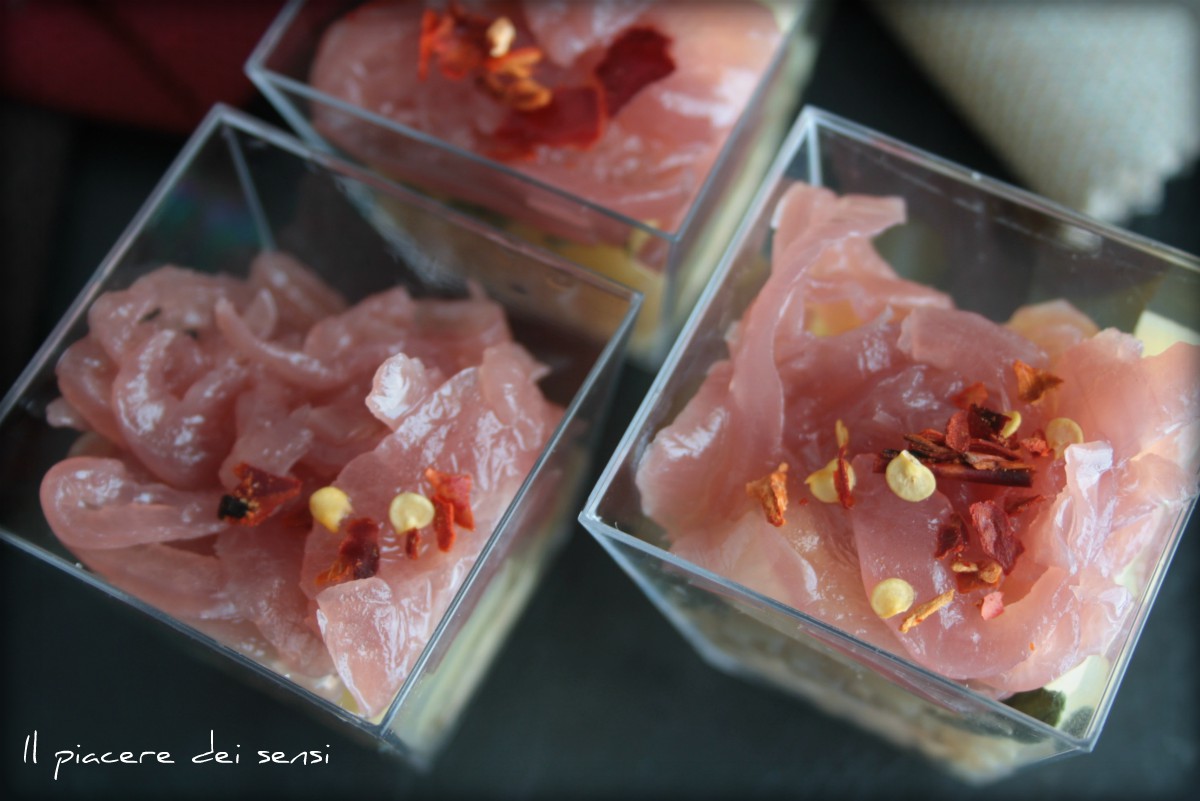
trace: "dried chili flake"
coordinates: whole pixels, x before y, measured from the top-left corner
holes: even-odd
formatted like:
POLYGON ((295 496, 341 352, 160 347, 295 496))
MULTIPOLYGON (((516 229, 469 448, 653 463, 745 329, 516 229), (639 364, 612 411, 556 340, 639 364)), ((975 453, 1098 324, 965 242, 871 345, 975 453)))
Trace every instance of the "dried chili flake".
POLYGON ((1017 379, 1018 387, 1018 395, 1021 400, 1030 403, 1037 403, 1046 392, 1062 383, 1062 379, 1044 370, 1029 365, 1019 360, 1014 360, 1013 369, 1017 379))
POLYGON ((449 551, 455 542, 456 536, 455 528, 456 516, 456 509, 451 501, 436 495, 432 500, 434 507, 434 516, 432 525, 435 533, 438 548, 444 552, 449 551))
POLYGON ((259 524, 286 502, 299 495, 301 488, 301 481, 290 476, 278 476, 243 462, 232 469, 239 482, 232 492, 221 497, 218 507, 218 518, 237 525, 254 526, 259 524))
POLYGON ((969 413, 965 410, 960 410, 951 416, 947 423, 945 436, 946 444, 949 448, 961 453, 969 449, 972 436, 969 413))
POLYGON ((1020 446, 1034 456, 1046 456, 1052 454, 1053 450, 1047 441, 1043 432, 1039 430, 1031 437, 1020 439, 1020 446))
POLYGON ((474 515, 470 503, 470 495, 472 488, 472 477, 468 474, 443 473, 431 467, 425 470, 425 477, 433 489, 433 495, 430 499, 436 507, 439 499, 447 502, 453 506, 455 524, 472 532, 475 527, 474 515))
POLYGON ((955 595, 955 590, 950 589, 930 600, 919 605, 908 615, 903 620, 900 627, 900 633, 906 633, 952 601, 955 595))
POLYGON ((1016 461, 1020 459, 1020 455, 1015 451, 991 440, 985 439, 972 438, 970 445, 971 452, 1000 457, 1007 460, 1016 461))
POLYGON ((1008 415, 1001 414, 985 407, 976 405, 971 407, 968 411, 968 419, 971 436, 978 439, 985 440, 998 439, 1001 432, 1010 419, 1008 415))
POLYGON ((849 461, 846 459, 847 447, 843 445, 839 450, 834 473, 834 485, 839 501, 843 508, 848 509, 853 508, 854 500, 852 493, 854 481, 849 461))
POLYGON ((410 559, 417 559, 420 555, 421 538, 419 529, 409 529, 404 535, 404 548, 406 557, 410 559))
POLYGON ((953 461, 959 458, 959 452, 947 445, 945 436, 939 433, 937 440, 922 434, 908 434, 903 436, 908 446, 907 450, 922 460, 947 461, 953 461))
POLYGON ((1024 549, 1023 545, 1016 536, 1013 526, 1007 514, 995 501, 989 499, 972 503, 969 508, 972 523, 979 536, 979 542, 985 553, 997 561, 1005 574, 1010 573, 1017 558, 1024 549))
POLYGON ((965 524, 959 515, 953 514, 948 522, 939 527, 934 557, 940 559, 950 556, 957 556, 965 550, 967 543, 967 532, 965 524))
POLYGON ((987 581, 982 577, 980 571, 970 571, 956 572, 954 575, 957 593, 965 595, 981 589, 990 589, 995 585, 987 581))
POLYGON ((554 88, 550 101, 539 108, 527 111, 512 111, 494 132, 495 145, 488 154, 504 160, 531 159, 538 145, 586 149, 598 141, 604 130, 604 113, 601 96, 594 86, 554 88))
POLYGON ((331 566, 316 577, 317 586, 324 587, 349 581, 369 578, 377 574, 380 561, 380 523, 369 517, 360 517, 349 520, 344 524, 345 535, 339 547, 337 557, 331 566))
POLYGON ((983 620, 991 620, 1003 613, 1004 607, 1002 596, 1002 592, 997 590, 989 593, 977 604, 980 609, 983 620))
POLYGON ((585 83, 573 86, 556 87, 550 92, 548 101, 533 108, 514 108, 494 133, 495 145, 489 155, 506 160, 531 159, 539 145, 587 149, 600 139, 609 120, 645 87, 671 74, 676 67, 669 53, 670 39, 653 28, 637 27, 627 30, 614 40, 585 83))
POLYGON ((958 480, 979 483, 1028 488, 1032 486, 1033 476, 1032 468, 1028 465, 1017 463, 1012 464, 998 463, 970 465, 966 464, 952 464, 931 462, 926 464, 938 479, 958 480))
POLYGON ((1031 506, 1045 500, 1044 496, 1040 494, 1029 494, 1031 495, 1016 496, 1005 499, 1004 512, 1011 516, 1024 511, 1031 506))
POLYGON ((457 2, 451 2, 444 13, 426 8, 423 14, 418 56, 418 77, 423 80, 427 77, 429 68, 434 58, 445 77, 456 80, 465 78, 482 67, 488 56, 492 46, 488 33, 494 20, 484 16, 469 13, 457 2))
POLYGON ((604 92, 606 116, 611 118, 646 86, 670 75, 675 69, 675 64, 669 52, 671 39, 652 27, 634 27, 626 30, 611 44, 604 57, 594 70, 594 74, 604 92))
POLYGON ((951 402, 957 407, 961 409, 969 409, 972 405, 981 406, 987 401, 988 395, 987 389, 982 382, 977 382, 965 388, 951 398, 951 402))
POLYGON ((544 58, 541 50, 535 47, 525 47, 510 52, 503 56, 489 59, 488 66, 483 75, 483 85, 504 105, 517 111, 529 112, 549 105, 553 99, 553 92, 533 78, 534 67, 544 58))
POLYGON ((980 578, 987 583, 991 585, 998 584, 1003 575, 1003 570, 1000 564, 994 561, 990 561, 983 566, 979 572, 980 578))
POLYGON ((782 462, 774 471, 759 479, 749 482, 745 485, 746 493, 761 504, 768 522, 775 527, 779 527, 785 524, 784 514, 788 506, 788 496, 786 484, 788 465, 782 462))

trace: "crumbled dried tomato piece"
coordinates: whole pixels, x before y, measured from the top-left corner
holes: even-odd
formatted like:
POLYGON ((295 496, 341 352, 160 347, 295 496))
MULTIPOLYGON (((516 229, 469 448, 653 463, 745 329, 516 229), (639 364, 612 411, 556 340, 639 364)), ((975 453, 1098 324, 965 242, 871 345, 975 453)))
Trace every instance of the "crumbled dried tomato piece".
POLYGON ((958 556, 965 550, 967 543, 967 531, 965 523, 959 515, 953 513, 947 523, 939 527, 934 557, 938 559, 942 559, 948 556, 958 556))
POLYGON ((1044 370, 1029 365, 1019 360, 1015 360, 1013 366, 1018 385, 1018 395, 1020 399, 1028 403, 1036 403, 1043 397, 1044 393, 1062 383, 1062 379, 1044 370))
POLYGON ((768 522, 774 526, 779 527, 785 524, 784 514, 788 506, 788 496, 786 482, 788 465, 782 462, 774 471, 759 479, 749 482, 745 486, 746 493, 761 504, 768 522))
POLYGON ((982 406, 986 401, 988 397, 988 393, 986 388, 982 382, 976 382, 961 391, 952 397, 951 402, 957 407, 961 409, 968 409, 973 405, 982 406))
POLYGON ((352 580, 358 580, 372 577, 378 572, 380 557, 380 548, 379 544, 381 525, 374 519, 367 517, 352 518, 344 524, 345 536, 339 547, 337 557, 331 566, 316 577, 317 586, 324 587, 352 580))
POLYGON ((218 517, 236 525, 254 526, 259 524, 289 500, 299 495, 302 481, 290 476, 278 476, 243 462, 232 469, 239 482, 230 494, 223 495, 218 506, 218 517))
POLYGON ((468 474, 459 474, 443 473, 431 467, 425 470, 425 477, 433 489, 433 500, 436 508, 438 499, 446 501, 453 506, 455 524, 469 531, 474 531, 475 522, 470 503, 470 495, 472 488, 472 477, 468 474))
POLYGON ((971 519, 984 552, 1000 564, 1005 575, 1011 572, 1017 558, 1025 548, 1016 536, 1014 529, 1008 516, 995 501, 989 499, 972 503, 969 508, 971 519))

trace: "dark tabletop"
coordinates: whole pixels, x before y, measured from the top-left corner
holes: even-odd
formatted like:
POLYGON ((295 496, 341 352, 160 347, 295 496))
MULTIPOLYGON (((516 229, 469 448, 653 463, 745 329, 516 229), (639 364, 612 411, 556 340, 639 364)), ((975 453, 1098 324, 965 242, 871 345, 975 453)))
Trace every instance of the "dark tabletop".
MULTIPOLYGON (((520 797, 638 797, 1083 798, 1175 798, 1190 795, 1198 777, 1196 600, 1198 535, 1194 519, 1174 559, 1095 753, 1044 764, 986 788, 969 788, 915 757, 790 698, 719 673, 702 662, 621 571, 578 525, 431 772, 422 774, 328 728, 293 704, 267 696, 193 653, 177 634, 7 545, 0 547, 3 656, 0 755, 0 797, 520 797), (170 750, 176 765, 66 765, 54 780, 52 750, 170 750), (313 748, 329 755, 325 765, 257 765, 259 749, 296 754, 313 748), (211 730, 219 747, 241 747, 238 765, 191 764, 190 757, 208 749, 211 730), (25 738, 39 731, 40 764, 22 763, 25 738)), ((4 381, 6 387, 137 210, 184 142, 182 138, 120 128, 4 102, 4 381)), ((991 175, 1012 178, 860 3, 837 5, 805 100, 991 175)), ((1191 253, 1200 253, 1200 177, 1195 170, 1169 184, 1165 208, 1128 226, 1191 253)), ((600 456, 606 459, 651 379, 643 371, 625 370, 600 456)), ((251 111, 273 119, 263 102, 251 111)))

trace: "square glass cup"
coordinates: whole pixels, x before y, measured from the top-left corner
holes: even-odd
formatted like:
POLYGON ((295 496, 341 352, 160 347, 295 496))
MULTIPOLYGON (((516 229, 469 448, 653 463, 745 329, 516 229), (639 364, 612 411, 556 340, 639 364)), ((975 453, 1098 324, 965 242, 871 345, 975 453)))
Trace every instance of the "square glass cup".
POLYGON ((957 306, 1002 322, 1021 304, 1065 297, 1099 324, 1135 333, 1151 352, 1180 339, 1195 343, 1200 303, 1200 262, 1195 257, 1108 226, 812 107, 803 110, 724 258, 580 515, 580 520, 707 662, 728 672, 766 682, 905 747, 914 748, 968 781, 988 781, 1040 760, 1094 748, 1133 649, 1196 500, 1194 482, 1188 500, 1162 514, 1129 587, 1133 605, 1105 654, 1092 657, 1047 686, 1001 699, 922 667, 901 652, 881 649, 833 625, 673 554, 668 532, 646 513, 635 476, 654 438, 684 410, 715 363, 728 357, 727 335, 765 284, 771 261, 775 206, 786 189, 798 180, 846 194, 899 196, 906 202, 907 221, 875 239, 876 248, 901 276, 949 293, 957 306))
POLYGON ((14 546, 57 567, 183 633, 189 640, 224 656, 224 663, 315 711, 317 715, 423 766, 435 756, 556 550, 573 525, 577 503, 640 301, 637 293, 417 195, 409 193, 238 112, 218 107, 208 116, 0 406, 1 536, 14 546), (256 253, 278 249, 292 254, 350 301, 400 285, 415 298, 452 298, 479 291, 502 306, 515 340, 550 370, 539 386, 564 413, 470 568, 388 708, 369 719, 359 714, 335 675, 294 680, 279 659, 247 647, 232 647, 201 622, 185 622, 82 565, 51 531, 39 502, 39 487, 47 470, 67 455, 79 432, 48 425, 46 408, 59 394, 55 369, 65 349, 88 332, 88 311, 100 293, 123 288, 163 264, 183 265, 201 272, 244 276, 256 253), (380 208, 385 202, 390 209, 403 209, 408 228, 380 208))
MULTIPOLYGON (((315 146, 325 146, 386 176, 438 197, 503 229, 642 292, 644 301, 631 345, 631 356, 648 367, 659 365, 727 243, 793 119, 799 92, 810 74, 826 4, 820 0, 763 0, 778 20, 781 38, 752 85, 730 89, 747 98, 741 114, 732 122, 707 171, 676 181, 690 185, 690 197, 669 220, 642 219, 621 212, 613 203, 580 188, 575 178, 534 177, 516 161, 502 161, 441 136, 398 122, 383 106, 367 108, 367 101, 339 98, 314 86, 311 76, 326 31, 333 23, 364 6, 361 0, 322 2, 290 1, 247 61, 247 74, 301 137, 315 146)), ((418 66, 416 46, 409 55, 414 73, 418 66)))

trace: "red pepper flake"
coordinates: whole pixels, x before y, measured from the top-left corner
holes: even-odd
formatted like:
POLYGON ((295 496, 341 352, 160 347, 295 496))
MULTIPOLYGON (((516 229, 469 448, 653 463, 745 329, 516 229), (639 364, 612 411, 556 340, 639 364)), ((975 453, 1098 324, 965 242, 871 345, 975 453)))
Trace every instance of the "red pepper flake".
POLYGON ((610 46, 602 61, 595 67, 594 74, 604 92, 606 117, 611 118, 645 87, 674 73, 675 64, 669 52, 671 40, 656 29, 649 27, 634 27, 626 30, 610 46))
POLYGON ((1004 607, 1002 596, 1002 592, 997 590, 987 594, 978 604, 980 609, 983 620, 991 620, 1003 613, 1004 607))
POLYGON ((981 406, 972 406, 968 411, 969 425, 972 437, 982 440, 991 440, 999 438, 999 433, 1009 421, 1011 417, 981 406))
POLYGON ((937 544, 934 557, 938 559, 942 559, 948 556, 958 556, 965 550, 967 543, 967 530, 964 522, 958 514, 953 514, 947 523, 942 525, 939 529, 937 539, 937 544))
POLYGON ((917 606, 912 612, 903 619, 900 628, 900 633, 906 633, 952 601, 955 596, 955 590, 951 589, 944 592, 930 600, 917 606))
POLYGON ((988 393, 986 388, 982 382, 976 382, 961 391, 952 397, 951 402, 957 407, 961 409, 968 409, 972 406, 981 406, 986 403, 988 397, 988 393))
POLYGON ((782 462, 774 471, 759 479, 749 482, 745 486, 746 494, 761 504, 768 522, 775 527, 779 527, 785 524, 784 514, 788 506, 788 496, 786 484, 788 465, 782 462))
POLYGON ((464 78, 481 68, 487 58, 490 47, 487 33, 493 21, 486 17, 466 12, 458 2, 451 2, 444 15, 433 9, 424 9, 418 56, 418 77, 423 80, 427 77, 430 64, 435 57, 442 72, 448 78, 456 80, 464 78))
POLYGON ((1034 456, 1046 456, 1053 453, 1053 448, 1050 447, 1046 439, 1043 431, 1039 429, 1032 437, 1024 438, 1020 440, 1020 446, 1034 456))
POLYGON ((490 155, 504 160, 531 159, 538 145, 586 149, 598 141, 604 130, 604 113, 601 96, 595 87, 561 87, 553 90, 550 102, 535 110, 511 112, 496 130, 494 136, 497 146, 490 151, 490 155))
POLYGON ((962 571, 954 573, 957 591, 959 593, 965 595, 980 589, 991 588, 993 585, 984 580, 980 575, 979 571, 962 571))
POLYGON ((1015 360, 1013 366, 1018 385, 1018 395, 1020 399, 1028 403, 1037 403, 1045 393, 1062 383, 1062 379, 1044 370, 1029 365, 1019 360, 1015 360))
POLYGON ((406 557, 410 559, 417 559, 420 555, 421 538, 419 529, 413 528, 404 533, 404 548, 406 557))
POLYGON ((235 525, 254 526, 259 524, 289 500, 299 495, 301 488, 301 481, 290 476, 278 476, 243 462, 232 469, 239 482, 232 492, 221 497, 218 508, 218 517, 235 525))
POLYGON ((834 483, 839 501, 843 508, 848 509, 852 508, 854 504, 851 481, 850 464, 846 458, 847 446, 843 445, 839 450, 834 476, 834 483))
POLYGON ((1015 534, 1014 529, 1007 514, 995 501, 988 499, 971 504, 969 508, 971 518, 984 552, 999 563, 1005 574, 1011 573, 1017 557, 1023 552, 1024 547, 1015 534))
POLYGON ((496 58, 489 59, 483 78, 483 85, 505 106, 523 112, 531 112, 549 105, 553 99, 553 92, 532 77, 534 69, 543 57, 542 51, 535 47, 523 47, 496 58))
POLYGON ((370 517, 361 517, 348 520, 344 526, 346 534, 339 548, 337 557, 331 566, 316 577, 316 582, 319 587, 325 587, 351 580, 358 580, 372 577, 378 572, 380 557, 380 548, 379 544, 381 525, 370 517))
POLYGON ((449 500, 436 495, 432 500, 434 507, 434 517, 432 525, 435 532, 438 548, 444 552, 448 552, 454 544, 456 537, 455 527, 456 517, 456 508, 449 500))
POLYGON ((1011 497, 1005 500, 1005 504, 1004 509, 1005 513, 1011 516, 1024 511, 1035 504, 1039 503, 1045 499, 1043 495, 1039 494, 1032 494, 1018 497, 1011 497))
POLYGON ((628 29, 613 42, 587 82, 581 85, 555 88, 546 104, 530 109, 514 108, 493 134, 496 144, 489 155, 506 160, 531 159, 539 145, 587 149, 600 139, 609 120, 646 86, 671 74, 676 67, 668 52, 671 40, 653 28, 638 27, 628 29))
POLYGON ((956 571, 955 576, 957 591, 961 594, 967 594, 980 589, 994 589, 1000 582, 1003 577, 1003 570, 997 561, 989 560, 975 571, 956 571))
POLYGON ((970 448, 971 442, 971 430, 969 413, 965 410, 960 410, 952 415, 947 424, 945 437, 946 445, 950 448, 960 453, 966 452, 970 448))
POLYGON ((431 467, 425 470, 425 477, 435 492, 431 498, 434 503, 436 512, 437 502, 440 499, 452 505, 454 514, 454 524, 472 532, 475 527, 473 512, 470 505, 470 495, 472 487, 472 477, 468 474, 459 474, 443 473, 431 467))

